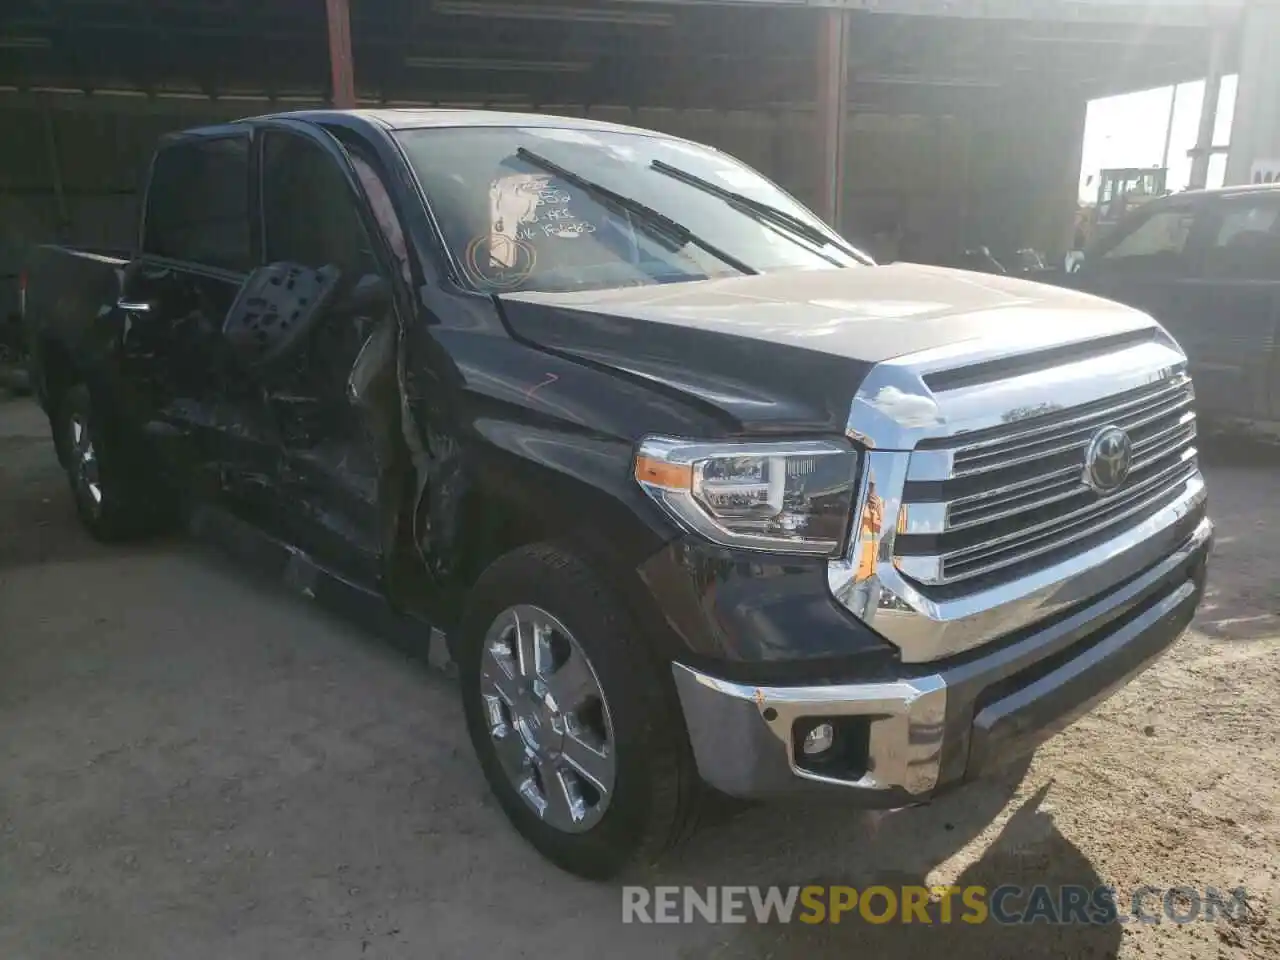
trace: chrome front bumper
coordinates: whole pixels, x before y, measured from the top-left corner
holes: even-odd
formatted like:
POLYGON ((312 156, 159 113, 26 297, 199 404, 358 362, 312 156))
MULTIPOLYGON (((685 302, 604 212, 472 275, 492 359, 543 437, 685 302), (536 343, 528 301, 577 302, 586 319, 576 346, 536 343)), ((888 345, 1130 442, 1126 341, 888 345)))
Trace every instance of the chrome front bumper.
POLYGON ((929 665, 903 664, 902 676, 855 684, 767 687, 723 681, 676 663, 675 680, 699 771, 708 784, 730 795, 761 798, 824 784, 838 786, 867 806, 894 807, 922 801, 943 788, 971 779, 1008 758, 1024 753, 1080 716, 1149 665, 1185 631, 1201 598, 1214 527, 1206 516, 1183 541, 1137 575, 1111 580, 1111 589, 1089 594, 1088 600, 985 648, 929 665), (837 734, 859 741, 831 767, 803 756, 800 746, 806 728, 814 722, 835 722, 837 734))

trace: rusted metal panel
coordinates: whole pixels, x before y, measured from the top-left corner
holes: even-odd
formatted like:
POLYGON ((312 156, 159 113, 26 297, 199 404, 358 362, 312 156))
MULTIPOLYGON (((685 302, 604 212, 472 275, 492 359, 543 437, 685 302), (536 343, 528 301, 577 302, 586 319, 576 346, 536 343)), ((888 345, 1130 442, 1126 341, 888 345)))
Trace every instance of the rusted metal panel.
POLYGON ((820 173, 817 212, 833 226, 839 229, 843 192, 846 118, 848 107, 849 16, 841 10, 831 9, 822 12, 817 40, 817 86, 818 148, 816 152, 820 173))
POLYGON ((356 106, 352 49, 348 0, 326 0, 326 15, 328 31, 333 103, 338 109, 350 109, 356 106))

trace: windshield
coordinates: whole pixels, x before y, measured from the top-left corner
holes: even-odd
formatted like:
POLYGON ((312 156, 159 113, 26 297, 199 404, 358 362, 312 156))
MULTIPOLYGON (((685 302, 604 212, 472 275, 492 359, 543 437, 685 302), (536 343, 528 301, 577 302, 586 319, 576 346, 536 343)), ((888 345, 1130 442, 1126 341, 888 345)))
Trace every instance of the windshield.
POLYGON ((534 127, 455 127, 400 131, 397 136, 421 184, 452 253, 470 284, 482 292, 583 290, 677 282, 795 269, 835 269, 860 265, 862 261, 814 215, 757 172, 719 152, 693 144, 640 133, 534 127))

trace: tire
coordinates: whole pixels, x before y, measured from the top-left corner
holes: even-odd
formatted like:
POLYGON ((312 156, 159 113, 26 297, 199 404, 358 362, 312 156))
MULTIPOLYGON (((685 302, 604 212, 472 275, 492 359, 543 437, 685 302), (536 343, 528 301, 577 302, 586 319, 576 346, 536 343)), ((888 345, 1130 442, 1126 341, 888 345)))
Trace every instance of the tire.
POLYGON ((95 404, 90 388, 82 383, 69 387, 57 401, 53 421, 54 439, 69 482, 80 520, 90 535, 103 542, 120 542, 157 533, 167 525, 171 515, 167 509, 169 500, 157 486, 154 476, 123 441, 122 432, 101 404, 95 404))
POLYGON ((457 646, 459 674, 468 729, 483 772, 508 818, 529 843, 560 868, 590 879, 607 879, 633 864, 651 863, 691 830, 701 791, 672 683, 644 646, 634 624, 581 560, 555 546, 540 545, 518 549, 498 560, 483 574, 470 593, 457 646), (573 678, 594 680, 601 704, 597 707, 590 696, 571 713, 574 697, 562 697, 563 715, 552 705, 549 724, 540 700, 513 710, 493 681, 538 689, 537 681, 522 675, 519 660, 507 657, 514 643, 511 624, 522 617, 552 637, 545 650, 550 667, 529 673, 548 677, 550 704, 562 689, 584 687, 563 679, 574 649, 585 657, 586 670, 568 671, 573 678), (530 761, 531 751, 553 756, 561 748, 559 785, 570 798, 569 805, 548 803, 545 812, 536 808, 537 793, 551 782, 540 772, 551 768, 530 761), (613 779, 606 796, 568 762, 573 755, 590 757, 589 771, 604 784, 606 764, 595 751, 584 753, 583 742, 605 747, 603 757, 612 759, 613 779), (531 710, 544 712, 541 723, 517 717, 531 710), (536 727, 536 751, 525 738, 529 726, 536 727), (528 765, 526 773, 510 773, 516 761, 528 765), (578 811, 572 798, 575 782, 583 807, 578 811), (566 826, 565 812, 582 819, 566 826), (517 785, 522 776, 528 777, 524 791, 517 785))

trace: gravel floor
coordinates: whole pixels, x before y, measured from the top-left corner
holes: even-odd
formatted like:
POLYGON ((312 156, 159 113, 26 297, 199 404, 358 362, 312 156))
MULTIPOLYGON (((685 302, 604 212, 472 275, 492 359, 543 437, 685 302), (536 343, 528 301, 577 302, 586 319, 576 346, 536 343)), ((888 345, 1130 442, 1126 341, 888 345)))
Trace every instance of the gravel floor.
POLYGON ((80 533, 39 412, 27 401, 0 402, 0 958, 203 958, 644 957, 836 958, 949 956, 955 960, 1013 957, 1280 958, 1277 794, 1280 789, 1280 523, 1280 456, 1240 450, 1216 451, 1207 469, 1220 534, 1209 596, 1195 630, 1152 670, 998 782, 970 788, 929 807, 886 815, 857 813, 833 804, 755 807, 723 817, 644 883, 928 883, 1248 887, 1253 903, 1247 919, 1209 923, 1047 928, 880 926, 623 926, 619 888, 576 881, 547 866, 506 826, 473 762, 454 688, 444 677, 201 547, 181 540, 110 551, 80 533))

